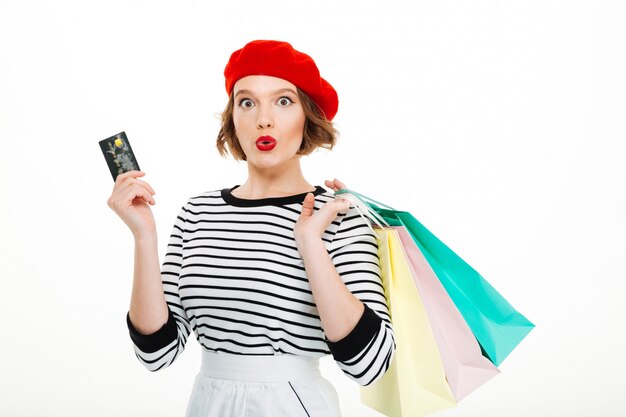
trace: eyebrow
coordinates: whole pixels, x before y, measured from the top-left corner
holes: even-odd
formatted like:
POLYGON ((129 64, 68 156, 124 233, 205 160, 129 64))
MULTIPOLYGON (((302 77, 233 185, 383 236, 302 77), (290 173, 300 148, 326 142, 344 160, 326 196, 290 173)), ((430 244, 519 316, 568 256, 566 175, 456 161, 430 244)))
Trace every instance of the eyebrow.
MULTIPOLYGON (((274 96, 275 95, 285 92, 290 92, 296 95, 297 95, 297 92, 290 88, 283 88, 273 92, 274 96)), ((243 89, 236 92, 235 97, 236 97, 241 94, 254 95, 251 91, 246 89, 243 89)))

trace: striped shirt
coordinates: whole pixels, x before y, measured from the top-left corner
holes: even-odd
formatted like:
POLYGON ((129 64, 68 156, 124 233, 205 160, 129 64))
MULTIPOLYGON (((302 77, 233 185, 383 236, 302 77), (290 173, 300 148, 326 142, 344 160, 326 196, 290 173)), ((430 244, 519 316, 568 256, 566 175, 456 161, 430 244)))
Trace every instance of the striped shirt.
MULTIPOLYGON (((330 353, 345 374, 362 385, 367 385, 380 378, 389 366, 395 350, 395 342, 380 275, 376 237, 365 220, 352 208, 346 213, 340 213, 323 234, 322 239, 339 275, 352 294, 363 302, 365 310, 355 327, 346 337, 336 342, 331 342, 325 337, 303 264, 295 243, 293 228, 300 214, 305 194, 284 197, 250 200, 237 198, 232 193, 233 188, 202 193, 189 199, 181 209, 173 227, 161 272, 164 291, 169 311, 169 321, 158 331, 149 335, 138 334, 127 314, 127 322, 138 359, 148 370, 155 371, 170 365, 183 350, 192 329, 199 344, 209 351, 236 354, 261 355, 293 354, 320 357, 330 353)), ((315 191, 315 210, 335 197, 318 185, 315 191)))

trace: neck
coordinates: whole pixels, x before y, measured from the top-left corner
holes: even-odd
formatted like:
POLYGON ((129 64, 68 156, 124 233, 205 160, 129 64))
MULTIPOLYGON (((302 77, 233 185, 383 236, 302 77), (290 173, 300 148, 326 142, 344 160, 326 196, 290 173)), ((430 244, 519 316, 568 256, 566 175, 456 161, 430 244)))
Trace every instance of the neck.
POLYGON ((299 158, 297 158, 292 163, 285 166, 277 167, 270 169, 260 169, 251 164, 248 164, 248 178, 244 184, 234 190, 233 195, 240 198, 251 199, 256 199, 272 197, 280 197, 298 194, 314 190, 314 186, 307 182, 302 173, 299 158))

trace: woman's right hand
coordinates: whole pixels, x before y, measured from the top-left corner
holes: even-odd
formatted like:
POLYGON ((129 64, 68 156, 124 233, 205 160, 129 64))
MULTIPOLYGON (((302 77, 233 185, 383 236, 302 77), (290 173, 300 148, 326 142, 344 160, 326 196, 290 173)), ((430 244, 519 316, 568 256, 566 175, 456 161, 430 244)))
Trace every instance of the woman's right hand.
POLYGON ((150 206, 156 204, 154 198, 152 197, 155 193, 152 187, 146 182, 137 178, 146 175, 141 171, 129 171, 117 176, 112 193, 107 202, 108 206, 124 221, 131 230, 135 237, 153 233, 156 229, 155 221, 150 206))

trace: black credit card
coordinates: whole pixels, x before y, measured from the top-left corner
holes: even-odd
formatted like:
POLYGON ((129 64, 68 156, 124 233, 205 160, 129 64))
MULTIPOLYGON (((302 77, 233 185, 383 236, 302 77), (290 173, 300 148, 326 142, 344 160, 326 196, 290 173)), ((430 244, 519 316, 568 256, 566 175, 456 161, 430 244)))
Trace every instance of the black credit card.
POLYGON ((100 147, 115 182, 118 175, 128 171, 135 170, 139 171, 140 169, 125 132, 121 132, 104 140, 99 141, 100 147))

